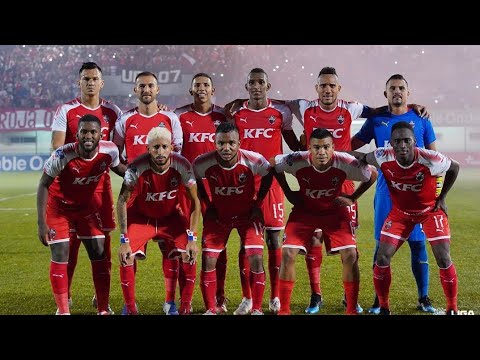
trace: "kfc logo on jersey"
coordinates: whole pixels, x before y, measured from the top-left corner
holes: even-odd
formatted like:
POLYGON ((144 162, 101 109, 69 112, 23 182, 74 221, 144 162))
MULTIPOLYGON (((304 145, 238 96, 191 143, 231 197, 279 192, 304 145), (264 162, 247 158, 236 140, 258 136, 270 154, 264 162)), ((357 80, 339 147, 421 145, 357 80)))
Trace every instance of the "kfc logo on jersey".
POLYGON ((408 184, 398 183, 392 180, 390 186, 396 190, 403 191, 408 191, 410 190, 414 192, 420 192, 422 188, 422 184, 408 184))
POLYGON ((175 177, 173 177, 170 181, 170 186, 174 188, 177 187, 178 187, 179 183, 178 179, 175 177))
POLYGON ((194 142, 201 143, 210 142, 214 143, 214 133, 190 133, 189 140, 187 141, 191 143, 194 142))
POLYGON ((340 181, 341 180, 337 177, 335 177, 331 179, 332 185, 337 186, 339 185, 340 181))
POLYGON ((147 145, 147 135, 134 135, 134 138, 133 145, 147 145))
POLYGON ((336 190, 336 188, 331 188, 333 189, 323 189, 319 190, 311 189, 306 189, 305 194, 306 196, 311 198, 314 199, 318 199, 322 197, 332 197, 336 190))
POLYGON ((392 226, 392 221, 389 221, 385 223, 384 228, 385 230, 389 230, 392 226))
POLYGON ((243 183, 245 182, 247 178, 247 174, 245 173, 243 173, 239 175, 239 180, 242 184, 243 183))
POLYGON ((344 117, 343 115, 339 115, 337 118, 338 123, 341 125, 345 124, 344 123, 344 117))
POLYGON ((268 120, 271 125, 272 125, 274 124, 276 120, 275 116, 271 115, 273 116, 270 116, 268 120))
POLYGON ((422 182, 424 179, 424 173, 422 172, 420 172, 416 174, 416 180, 422 182))
POLYGON ((79 177, 75 178, 72 184, 75 185, 88 185, 93 182, 98 182, 103 175, 105 173, 102 173, 96 176, 84 177, 79 177))
POLYGON ((162 201, 166 199, 175 199, 177 190, 173 190, 169 191, 159 192, 153 193, 147 192, 146 196, 145 201, 162 201))
POLYGON ((64 153, 62 149, 57 149, 55 152, 55 158, 63 159, 65 157, 64 153))
POLYGON ((270 128, 269 129, 265 129, 259 128, 257 129, 245 129, 244 134, 244 138, 260 138, 263 134, 263 137, 268 138, 272 138, 272 137, 271 133, 275 130, 270 128))
POLYGON ((244 185, 237 187, 215 187, 214 192, 217 195, 226 196, 235 195, 233 194, 238 195, 242 194, 244 189, 244 185))

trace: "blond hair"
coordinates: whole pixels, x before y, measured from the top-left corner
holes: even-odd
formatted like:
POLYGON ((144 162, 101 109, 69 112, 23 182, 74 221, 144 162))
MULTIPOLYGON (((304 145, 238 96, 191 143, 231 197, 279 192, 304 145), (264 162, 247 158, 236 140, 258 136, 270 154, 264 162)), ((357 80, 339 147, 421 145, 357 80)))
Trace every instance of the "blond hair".
POLYGON ((153 127, 149 132, 147 136, 147 143, 151 143, 153 140, 160 139, 167 139, 171 143, 172 138, 172 134, 171 133, 167 128, 163 127, 153 127))

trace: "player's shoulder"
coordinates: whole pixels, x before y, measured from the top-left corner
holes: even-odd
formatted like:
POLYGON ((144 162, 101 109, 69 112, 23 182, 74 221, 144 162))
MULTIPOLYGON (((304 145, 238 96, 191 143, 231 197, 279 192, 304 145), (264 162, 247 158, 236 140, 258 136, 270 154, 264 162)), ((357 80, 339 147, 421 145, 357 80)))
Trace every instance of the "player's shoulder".
POLYGON ((200 155, 196 157, 193 161, 193 165, 196 166, 209 162, 213 160, 216 162, 215 157, 216 150, 214 150, 200 155))
POLYGON ((61 111, 65 112, 66 113, 72 109, 79 107, 81 104, 81 102, 79 98, 76 98, 69 101, 59 105, 57 109, 57 113, 61 111))
POLYGON ((122 112, 120 108, 118 106, 107 100, 102 98, 101 101, 100 105, 115 112, 117 115, 121 113, 122 112))
POLYGON ((193 111, 191 103, 183 106, 175 108, 173 111, 178 117, 185 113, 191 112, 193 111))
POLYGON ((170 156, 171 158, 172 163, 175 163, 176 166, 181 165, 179 166, 187 167, 187 168, 191 166, 191 163, 182 155, 178 153, 174 152, 172 152, 170 156))

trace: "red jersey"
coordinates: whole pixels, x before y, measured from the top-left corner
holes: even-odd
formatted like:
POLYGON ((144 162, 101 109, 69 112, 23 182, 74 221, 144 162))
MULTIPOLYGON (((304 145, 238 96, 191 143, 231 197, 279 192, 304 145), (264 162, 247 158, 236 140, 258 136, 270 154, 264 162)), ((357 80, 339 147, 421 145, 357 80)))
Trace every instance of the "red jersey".
POLYGON ((125 149, 127 162, 131 162, 137 157, 147 152, 146 146, 148 132, 154 127, 166 127, 172 134, 172 143, 175 152, 180 152, 182 147, 182 130, 178 118, 173 112, 167 111, 161 111, 149 116, 144 115, 138 112, 137 107, 123 114, 116 124, 113 142, 121 149, 125 149))
POLYGON ((85 115, 90 114, 95 115, 100 120, 101 124, 102 140, 112 140, 112 136, 116 121, 121 117, 121 110, 115 105, 110 103, 104 99, 100 99, 100 104, 98 107, 91 109, 82 104, 80 98, 77 98, 69 102, 61 105, 57 109, 53 119, 52 128, 53 131, 61 131, 66 133, 65 143, 76 142, 76 134, 78 130, 78 120, 85 115))
POLYGON ((221 123, 226 121, 223 108, 213 105, 212 110, 209 112, 204 114, 196 112, 193 108, 191 104, 173 110, 178 117, 183 131, 183 140, 182 155, 192 163, 197 156, 216 150, 215 143, 215 137, 216 127, 221 123))
POLYGON ((341 195, 342 185, 346 179, 350 180, 366 182, 370 179, 372 171, 370 167, 362 163, 354 157, 344 152, 334 152, 332 159, 332 164, 328 169, 321 171, 313 167, 311 160, 311 155, 309 151, 304 151, 300 152, 296 152, 286 155, 280 155, 275 158, 275 170, 279 173, 283 171, 291 174, 296 177, 300 187, 300 193, 303 199, 303 207, 310 212, 327 212, 332 209, 338 207, 332 202, 335 198, 341 195))
POLYGON ((319 100, 308 101, 308 100, 299 99, 287 102, 301 123, 303 123, 307 144, 309 146, 310 137, 313 131, 318 128, 325 128, 333 134, 333 140, 336 151, 351 151, 351 127, 352 121, 360 117, 364 109, 364 105, 357 102, 349 102, 338 99, 336 108, 330 110, 326 110, 322 109, 321 104, 319 100))
POLYGON ((193 167, 196 178, 206 178, 212 193, 212 201, 220 218, 229 218, 248 215, 254 203, 255 191, 255 175, 265 176, 269 173, 270 166, 266 159, 261 155, 255 152, 239 149, 238 152, 238 162, 230 168, 224 168, 218 164, 216 151, 201 155, 194 161, 193 167))
POLYGON ((178 203, 177 195, 180 183, 189 188, 196 184, 191 164, 182 156, 176 153, 172 152, 170 156, 170 165, 168 169, 162 173, 158 173, 153 170, 150 165, 150 155, 146 153, 137 158, 129 165, 124 178, 124 183, 129 189, 133 189, 132 197, 133 201, 128 201, 128 208, 132 207, 140 213, 148 217, 159 218, 168 216, 178 212, 176 207, 178 203))
POLYGON ((397 161, 393 148, 377 148, 374 153, 377 162, 385 178, 392 200, 392 205, 400 210, 409 214, 422 213, 427 211, 434 206, 436 199, 437 176, 445 172, 450 168, 451 160, 444 155, 436 151, 415 147, 415 160, 410 166, 406 167, 401 166, 397 161))
POLYGON ((84 159, 77 154, 78 143, 69 143, 55 150, 45 164, 44 169, 45 174, 55 179, 49 188, 49 200, 56 200, 55 203, 61 206, 66 206, 70 209, 82 208, 87 207, 94 202, 94 193, 109 167, 116 167, 119 163, 119 155, 118 150, 113 142, 100 140, 98 147, 98 153, 91 159, 84 159))
MULTIPOLYGON (((234 122, 239 131, 241 143, 241 148, 251 151, 257 152, 268 160, 277 155, 283 154, 282 135, 282 130, 292 130, 293 115, 287 105, 273 103, 268 99, 266 108, 258 110, 249 109, 247 100, 234 115, 234 122)), ((272 188, 280 186, 275 178, 272 183, 272 188)), ((260 178, 258 178, 256 186, 259 187, 260 178)))

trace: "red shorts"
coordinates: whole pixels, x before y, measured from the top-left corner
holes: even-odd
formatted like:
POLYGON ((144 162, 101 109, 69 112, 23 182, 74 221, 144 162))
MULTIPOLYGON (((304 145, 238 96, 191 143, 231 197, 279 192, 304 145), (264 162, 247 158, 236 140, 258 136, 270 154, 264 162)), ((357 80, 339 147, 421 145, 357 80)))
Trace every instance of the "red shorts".
POLYGON ((318 228, 322 231, 327 254, 337 254, 339 250, 352 247, 356 249, 356 242, 355 229, 351 222, 351 216, 346 206, 331 210, 327 213, 320 215, 314 215, 307 213, 305 209, 301 210, 294 207, 289 217, 285 231, 283 247, 300 249, 301 253, 307 253, 311 245, 312 237, 318 228))
POLYGON ((132 209, 127 210, 127 228, 131 249, 136 258, 142 260, 146 258, 146 245, 149 240, 154 238, 164 242, 164 247, 168 258, 175 258, 185 251, 188 240, 186 230, 182 217, 178 214, 174 214, 170 216, 161 218, 151 218, 138 213, 132 209))
POLYGON ((285 228, 285 208, 284 195, 283 190, 279 187, 275 187, 270 189, 263 201, 262 205, 262 209, 265 223, 264 225, 266 230, 281 230, 285 228))
POLYGON ((219 254, 224 250, 231 232, 235 228, 236 228, 240 237, 241 244, 245 249, 247 256, 263 254, 264 242, 264 228, 262 223, 257 220, 252 220, 245 217, 233 218, 229 220, 222 219, 217 221, 209 219, 204 219, 204 225, 202 237, 202 251, 206 252, 206 256, 218 258, 219 254))
POLYGON ((407 240, 415 225, 420 223, 428 241, 432 242, 449 242, 451 234, 449 226, 448 218, 444 211, 440 209, 434 212, 430 210, 430 211, 417 215, 407 214, 396 208, 392 208, 384 223, 381 232, 380 241, 390 243, 396 246, 398 242, 407 240))
MULTIPOLYGON (((349 208, 353 225, 357 228, 359 227, 358 207, 358 203, 356 200, 349 208)), ((353 181, 349 180, 345 180, 343 184, 342 183, 342 188, 341 190, 343 194, 349 195, 353 194, 355 190, 355 186, 353 181)))
POLYGON ((70 229, 76 232, 77 238, 80 240, 98 238, 105 238, 102 228, 102 222, 99 212, 92 208, 80 210, 78 209, 63 209, 54 205, 49 202, 46 211, 47 224, 53 233, 53 239, 47 243, 51 244, 63 242, 68 242, 70 238, 69 235, 70 229))
MULTIPOLYGON (((182 185, 183 186, 179 186, 179 191, 178 189, 177 196, 179 205, 178 205, 184 218, 187 229, 190 225, 190 216, 193 210, 193 203, 188 196, 186 188, 182 185)), ((206 190, 208 196, 211 200, 211 195, 209 186, 207 180, 203 178, 203 184, 206 190)), ((206 210, 207 206, 205 202, 201 200, 201 210, 203 216, 206 210)))

